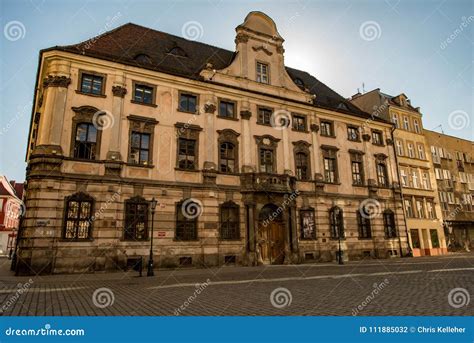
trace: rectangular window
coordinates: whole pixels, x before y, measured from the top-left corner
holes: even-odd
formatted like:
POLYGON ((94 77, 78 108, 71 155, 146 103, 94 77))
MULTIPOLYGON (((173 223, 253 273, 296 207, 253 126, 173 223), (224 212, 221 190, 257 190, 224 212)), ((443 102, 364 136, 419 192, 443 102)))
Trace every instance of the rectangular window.
POLYGON ((148 232, 147 228, 148 220, 148 202, 143 199, 136 199, 132 200, 127 200, 125 203, 125 221, 124 240, 144 240, 148 238, 148 232))
POLYGON ((268 108, 260 107, 258 109, 258 113, 257 122, 258 124, 267 125, 271 126, 271 119, 273 110, 268 108))
POLYGON ((93 200, 87 196, 80 195, 74 195, 67 199, 66 203, 65 220, 65 227, 63 233, 63 238, 76 240, 79 239, 87 239, 91 238, 91 228, 93 220, 92 212, 93 210, 93 200))
POLYGON ((419 188, 419 184, 418 180, 419 178, 418 174, 419 175, 417 170, 412 170, 412 187, 417 188, 419 188))
POLYGON ((295 152, 295 157, 296 175, 297 179, 304 181, 308 180, 310 178, 309 173, 309 163, 308 154, 304 152, 297 152, 296 154, 295 152))
POLYGON ((418 149, 418 155, 419 159, 425 160, 423 159, 425 159, 425 155, 424 146, 421 144, 419 144, 417 145, 418 149))
POLYGON ((386 187, 390 186, 389 185, 387 170, 386 164, 381 162, 379 163, 378 163, 376 168, 378 181, 379 186, 386 187))
POLYGON ((419 199, 417 200, 416 201, 416 206, 417 214, 418 218, 424 218, 426 217, 425 214, 423 202, 423 200, 419 199))
POLYGON ((176 208, 176 229, 175 236, 176 240, 184 241, 197 240, 197 220, 198 216, 189 215, 183 210, 183 206, 189 209, 196 209, 196 211, 203 211, 199 204, 191 199, 187 199, 187 200, 177 203, 176 208))
POLYGON ((429 200, 427 200, 426 204, 427 210, 427 214, 429 219, 436 219, 436 216, 435 209, 433 201, 429 200))
POLYGON ((304 132, 307 130, 306 121, 306 116, 298 115, 293 115, 292 118, 293 121, 292 125, 294 130, 304 132))
POLYGON ((229 118, 235 118, 235 103, 231 101, 226 101, 222 100, 220 101, 219 102, 219 115, 220 117, 229 118))
POLYGON ((261 62, 257 62, 256 67, 256 81, 260 83, 263 83, 268 84, 269 82, 269 69, 268 64, 263 63, 261 62))
POLYGON ((370 220, 367 215, 365 211, 365 209, 362 209, 357 211, 357 220, 359 236, 360 239, 364 239, 371 238, 371 225, 370 220))
POLYGON ((135 84, 134 87, 134 96, 133 100, 138 103, 145 104, 153 104, 154 100, 154 89, 153 87, 141 84, 135 84))
POLYGON ((260 148, 259 154, 260 162, 260 171, 264 173, 273 173, 274 171, 274 149, 260 148))
POLYGON ((409 199, 405 199, 404 201, 406 216, 409 218, 413 218, 414 216, 413 212, 412 201, 409 199))
POLYGON ((363 170, 363 159, 361 154, 352 154, 350 155, 351 159, 351 163, 352 179, 353 185, 363 185, 364 183, 363 170))
POLYGON ((320 127, 321 135, 323 136, 334 137, 334 133, 333 122, 329 121, 321 121, 320 123, 320 127))
POLYGON ((423 172, 422 175, 422 180, 423 188, 426 189, 431 189, 430 179, 429 177, 429 173, 427 172, 423 172))
POLYGON ((96 75, 83 73, 81 75, 81 81, 80 92, 87 94, 98 95, 102 95, 103 93, 103 80, 104 80, 103 76, 96 75))
POLYGON ((197 111, 198 99, 197 95, 186 93, 180 93, 179 98, 179 111, 183 112, 196 113, 197 111))
POLYGON ((149 165, 150 138, 150 134, 137 132, 132 131, 131 135, 130 154, 129 163, 144 165, 149 165))
POLYGON ((97 138, 98 134, 97 129, 92 123, 79 123, 76 127, 76 132, 74 144, 74 158, 93 160, 96 158, 97 142, 97 138))
POLYGON ((396 128, 399 128, 399 124, 398 115, 394 113, 392 115, 392 121, 395 125, 396 128))
POLYGON ((409 118, 405 116, 403 119, 403 123, 404 129, 408 131, 410 130, 409 123, 409 118))
POLYGON ((357 127, 352 126, 348 126, 347 129, 348 136, 348 140, 353 141, 360 141, 360 139, 359 128, 357 127))
POLYGON ((196 140, 190 139, 179 138, 178 143, 178 168, 183 169, 192 170, 196 169, 195 159, 196 161, 196 140))
POLYGON ((315 217, 314 210, 310 209, 311 210, 300 210, 301 236, 302 239, 316 239, 315 217))
POLYGON ((411 240, 412 244, 412 248, 417 249, 418 249, 422 246, 420 246, 420 241, 418 229, 411 229, 410 232, 411 240))
POLYGON ((420 128, 418 121, 419 120, 414 119, 414 128, 416 133, 421 133, 420 128))
POLYGON ((413 144, 411 143, 407 143, 408 155, 410 158, 414 158, 415 157, 413 144))
POLYGON ((382 132, 374 130, 372 132, 372 143, 375 145, 383 145, 383 137, 382 132))
POLYGON ((430 229, 430 234, 432 246, 434 248, 439 248, 440 246, 440 244, 437 231, 436 229, 430 229))
POLYGON ((240 238, 239 219, 239 209, 238 205, 231 202, 228 202, 223 204, 220 208, 220 239, 225 240, 234 240, 240 238))
POLYGON ((409 186, 408 185, 408 177, 407 172, 403 169, 400 170, 402 186, 405 187, 409 186))
POLYGON ((337 164, 336 150, 331 150, 327 149, 329 150, 323 150, 324 173, 324 181, 328 183, 337 183, 338 181, 337 164))
POLYGON ((398 140, 396 141, 397 155, 399 156, 403 156, 404 154, 403 148, 403 144, 402 141, 398 140))

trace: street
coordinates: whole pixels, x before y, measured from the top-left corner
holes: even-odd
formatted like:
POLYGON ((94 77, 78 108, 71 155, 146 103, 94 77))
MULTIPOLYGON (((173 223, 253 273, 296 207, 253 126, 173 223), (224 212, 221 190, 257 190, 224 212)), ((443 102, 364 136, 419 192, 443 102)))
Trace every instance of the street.
POLYGON ((474 307, 472 298, 474 281, 474 254, 453 254, 441 257, 433 257, 353 261, 341 266, 336 264, 309 264, 278 266, 244 267, 227 266, 219 268, 201 269, 156 270, 154 277, 138 277, 138 273, 133 271, 128 272, 22 277, 14 277, 8 269, 10 261, 5 258, 1 259, 0 290, 0 302, 3 315, 58 316, 100 316, 104 315, 137 316, 191 316, 254 315, 365 316, 376 315, 383 316, 474 315, 474 307))

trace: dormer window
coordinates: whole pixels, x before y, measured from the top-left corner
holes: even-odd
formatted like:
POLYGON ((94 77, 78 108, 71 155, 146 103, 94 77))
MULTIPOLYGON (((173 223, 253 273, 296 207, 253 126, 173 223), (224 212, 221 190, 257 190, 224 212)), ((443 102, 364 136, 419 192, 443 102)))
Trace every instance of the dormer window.
POLYGON ((149 64, 151 63, 151 57, 145 54, 137 54, 139 55, 135 56, 135 61, 136 61, 140 63, 149 64))
POLYGON ((185 52, 182 48, 178 47, 174 47, 167 53, 169 54, 180 57, 187 57, 186 53, 185 52))
POLYGON ((269 82, 269 65, 261 62, 257 62, 256 67, 256 76, 257 74, 256 80, 257 82, 262 83, 268 84, 269 82))
POLYGON ((298 78, 296 78, 295 80, 294 78, 294 82, 300 89, 304 90, 305 88, 305 86, 302 80, 298 78))

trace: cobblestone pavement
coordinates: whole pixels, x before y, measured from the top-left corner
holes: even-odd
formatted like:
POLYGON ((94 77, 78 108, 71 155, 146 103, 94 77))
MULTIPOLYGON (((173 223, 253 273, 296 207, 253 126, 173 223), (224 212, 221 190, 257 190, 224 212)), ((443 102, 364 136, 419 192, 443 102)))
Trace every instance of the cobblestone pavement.
POLYGON ((155 277, 138 277, 137 272, 23 277, 14 277, 8 270, 9 260, 0 259, 0 309, 4 315, 51 315, 55 316, 98 315, 306 315, 474 315, 474 253, 434 257, 412 258, 350 262, 341 266, 334 264, 309 264, 285 266, 233 267, 202 269, 156 270, 155 277))

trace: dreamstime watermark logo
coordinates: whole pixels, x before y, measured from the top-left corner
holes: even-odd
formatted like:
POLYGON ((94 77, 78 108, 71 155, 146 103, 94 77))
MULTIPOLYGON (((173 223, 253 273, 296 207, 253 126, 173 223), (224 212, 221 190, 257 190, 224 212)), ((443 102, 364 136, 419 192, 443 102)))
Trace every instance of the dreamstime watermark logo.
POLYGON ((9 120, 5 126, 0 129, 0 136, 1 136, 5 134, 13 127, 16 122, 26 114, 28 113, 28 109, 32 107, 32 102, 28 102, 22 107, 18 106, 18 111, 17 111, 15 116, 9 120))
POLYGON ((278 110, 274 112, 273 112, 270 119, 270 123, 272 127, 278 130, 282 130, 286 129, 291 128, 292 119, 291 115, 288 111, 284 110, 278 110))
POLYGON ((94 126, 97 130, 104 130, 110 128, 114 125, 115 121, 114 117, 112 113, 106 110, 100 110, 96 112, 95 112, 92 119, 92 122, 94 126))
POLYGON ((97 36, 92 38, 85 42, 84 49, 88 50, 92 47, 101 36, 108 31, 114 26, 115 22, 119 20, 122 16, 121 12, 117 12, 113 17, 107 16, 106 18, 106 22, 103 28, 100 29, 97 36))
POLYGON ((92 301, 95 306, 102 309, 113 305, 115 298, 114 294, 112 290, 108 288, 103 287, 95 290, 92 296, 92 301))
POLYGON ((359 211, 362 217, 366 218, 367 219, 373 219, 380 215, 381 211, 381 205, 379 201, 375 199, 371 198, 369 198, 362 201, 359 206, 359 211))
POLYGON ((189 40, 194 41, 198 40, 199 39, 203 37, 204 31, 203 27, 200 22, 194 21, 187 21, 182 27, 182 33, 183 37, 189 40))
POLYGON ((268 218, 263 221, 262 226, 267 227, 274 219, 278 218, 281 213, 286 209, 288 205, 290 205, 293 200, 299 195, 299 190, 296 190, 287 197, 285 199, 281 205, 274 211, 268 216, 268 218))
POLYGON ((373 285, 373 289, 369 295, 355 308, 352 309, 352 314, 353 316, 357 316, 360 312, 374 300, 376 296, 378 296, 381 291, 389 284, 389 280, 385 279, 380 283, 374 283, 373 285))
POLYGON ((15 293, 15 294, 10 297, 4 302, 0 308, 0 314, 6 312, 10 308, 18 301, 22 294, 24 294, 28 292, 30 287, 34 283, 33 279, 30 278, 27 283, 18 283, 17 285, 17 289, 15 293))
POLYGON ((463 288, 454 288, 449 292, 448 297, 448 302, 451 307, 456 308, 460 308, 466 306, 470 303, 470 295, 467 289, 463 288))
POLYGON ((380 38, 382 33, 381 28, 378 22, 374 21, 367 21, 363 23, 362 23, 359 28, 359 34, 362 39, 368 41, 372 41, 377 39, 380 38))
POLYGON ((203 206, 202 202, 198 200, 193 198, 189 198, 182 203, 181 210, 183 216, 189 219, 194 219, 198 217, 202 214, 203 210, 203 206))
POLYGON ((273 290, 270 295, 270 301, 273 307, 281 309, 282 308, 288 307, 291 305, 292 301, 292 293, 286 288, 280 287, 273 290))
POLYGON ((452 112, 451 112, 448 117, 448 123, 451 128, 455 130, 461 130, 469 126, 470 125, 470 121, 469 114, 464 111, 460 110, 456 110, 452 112))
POLYGON ((24 38, 26 34, 26 29, 23 23, 19 21, 9 21, 4 27, 4 35, 7 40, 12 41, 16 41, 24 38))
POLYGON ((472 16, 467 17, 467 19, 464 15, 461 19, 462 21, 458 28, 457 28, 451 33, 449 37, 444 40, 440 45, 441 50, 442 50, 446 49, 448 45, 454 41, 468 26, 470 23, 474 21, 474 16, 470 15, 472 16))
POLYGON ((182 305, 178 306, 180 307, 176 309, 174 311, 174 316, 178 316, 191 305, 194 300, 210 285, 211 281, 212 280, 208 279, 204 283, 200 284, 199 283, 195 285, 195 290, 192 295, 187 298, 182 305))
POLYGON ((107 199, 106 203, 101 206, 89 220, 90 223, 94 222, 94 221, 102 215, 109 207, 109 206, 117 200, 121 194, 121 192, 120 191, 116 191, 109 199, 107 199))

